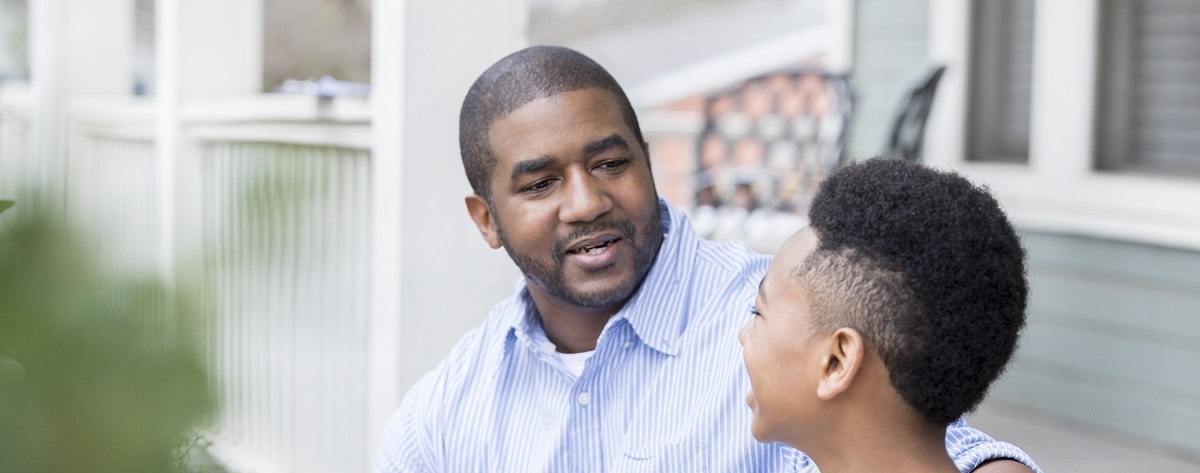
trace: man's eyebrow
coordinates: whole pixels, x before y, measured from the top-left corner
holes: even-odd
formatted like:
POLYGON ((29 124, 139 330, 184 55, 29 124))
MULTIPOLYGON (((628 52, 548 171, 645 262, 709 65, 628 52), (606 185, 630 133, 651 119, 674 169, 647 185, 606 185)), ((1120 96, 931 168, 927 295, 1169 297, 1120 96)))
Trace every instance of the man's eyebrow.
POLYGON ((551 156, 543 156, 538 158, 522 161, 515 164, 512 171, 511 178, 513 181, 517 181, 524 175, 538 172, 552 164, 556 160, 551 156))
POLYGON ((584 153, 589 156, 600 153, 615 147, 619 147, 625 150, 629 150, 629 144, 624 138, 617 134, 613 134, 606 137, 595 140, 587 143, 584 148, 584 153))
POLYGON ((766 277, 764 274, 764 276, 760 281, 758 288, 758 296, 759 300, 765 302, 766 298, 763 289, 766 277))

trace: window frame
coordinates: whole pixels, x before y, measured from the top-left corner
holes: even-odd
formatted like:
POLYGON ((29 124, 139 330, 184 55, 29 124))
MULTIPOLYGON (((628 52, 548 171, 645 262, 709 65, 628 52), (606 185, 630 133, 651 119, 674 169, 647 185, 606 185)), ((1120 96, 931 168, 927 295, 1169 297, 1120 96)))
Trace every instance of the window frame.
POLYGON ((973 2, 957 0, 930 0, 930 60, 949 66, 928 125, 926 161, 935 166, 955 169, 992 190, 1017 225, 1028 230, 1081 235, 1200 250, 1200 189, 1200 178, 1144 175, 1097 169, 1096 157, 1099 68, 1103 0, 1038 0, 1035 10, 1030 150, 1028 165, 967 161, 969 122, 969 86, 971 22, 973 2))

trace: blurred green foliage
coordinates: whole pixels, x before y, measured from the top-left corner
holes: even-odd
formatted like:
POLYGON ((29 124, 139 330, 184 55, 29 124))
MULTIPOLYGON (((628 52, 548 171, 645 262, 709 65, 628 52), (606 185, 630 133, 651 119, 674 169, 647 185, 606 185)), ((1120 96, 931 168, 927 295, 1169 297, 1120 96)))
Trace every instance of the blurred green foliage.
POLYGON ((179 455, 181 444, 191 450, 187 438, 213 405, 201 354, 197 320, 183 298, 154 281, 115 280, 116 276, 100 274, 88 249, 77 244, 62 224, 37 218, 9 220, 0 229, 0 473, 69 473, 73 472, 156 473, 179 471, 187 461, 179 455))

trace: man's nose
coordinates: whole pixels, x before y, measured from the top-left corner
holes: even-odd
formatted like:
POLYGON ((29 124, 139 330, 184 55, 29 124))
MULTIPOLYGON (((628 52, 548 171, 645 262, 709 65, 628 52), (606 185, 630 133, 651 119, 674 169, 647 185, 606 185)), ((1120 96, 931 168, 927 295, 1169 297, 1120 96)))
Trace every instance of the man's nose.
POLYGON ((568 178, 566 183, 567 187, 565 196, 560 208, 560 220, 568 223, 579 222, 591 222, 612 209, 612 200, 601 184, 585 172, 579 172, 568 178))

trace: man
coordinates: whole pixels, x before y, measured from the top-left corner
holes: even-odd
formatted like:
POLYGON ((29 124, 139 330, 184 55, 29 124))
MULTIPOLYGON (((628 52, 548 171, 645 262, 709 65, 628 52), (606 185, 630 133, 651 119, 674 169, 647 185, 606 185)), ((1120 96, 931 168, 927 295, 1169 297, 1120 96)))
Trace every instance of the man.
POLYGON ((916 163, 892 159, 874 159, 835 170, 821 185, 812 202, 810 225, 793 236, 777 253, 761 283, 753 316, 739 336, 752 389, 747 401, 753 410, 752 433, 761 442, 779 441, 805 452, 823 472, 955 472, 958 468, 945 453, 946 426, 977 405, 1011 358, 1025 318, 1028 291, 1021 242, 996 201, 986 192, 956 174, 932 170, 916 163))
MULTIPOLYGON (((466 198, 467 210, 488 245, 505 249, 526 277, 523 287, 492 310, 483 325, 464 336, 446 359, 412 388, 386 428, 375 467, 378 472, 445 471, 797 471, 810 465, 805 455, 779 444, 758 444, 746 431, 751 417, 742 400, 749 387, 736 338, 769 260, 735 243, 718 244, 698 238, 680 211, 657 198, 646 148, 635 115, 623 91, 605 70, 585 56, 561 47, 531 47, 508 56, 485 71, 468 92, 460 116, 460 151, 474 193, 466 198)), ((996 457, 996 441, 960 423, 947 432, 948 450, 965 471, 996 457)))

